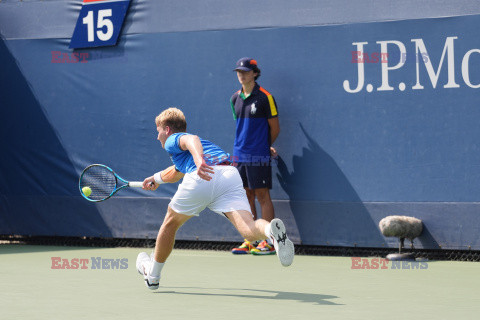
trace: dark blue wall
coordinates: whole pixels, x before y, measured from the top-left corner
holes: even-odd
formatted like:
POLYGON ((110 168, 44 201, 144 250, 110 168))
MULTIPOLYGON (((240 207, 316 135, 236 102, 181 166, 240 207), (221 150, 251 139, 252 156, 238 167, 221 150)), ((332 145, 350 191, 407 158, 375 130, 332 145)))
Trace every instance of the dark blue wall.
MULTIPOLYGON (((259 83, 274 95, 278 104, 282 131, 276 146, 281 156, 274 170, 273 196, 277 215, 287 221, 295 242, 306 244, 379 247, 396 245, 395 239, 385 239, 378 230, 379 219, 392 214, 412 215, 424 220, 426 231, 419 240, 419 248, 480 248, 478 207, 480 188, 476 178, 480 175, 480 148, 478 144, 479 90, 466 85, 462 62, 467 51, 480 48, 478 27, 480 16, 321 26, 292 26, 302 21, 300 16, 288 26, 271 28, 238 27, 227 30, 161 32, 162 24, 156 24, 149 33, 144 22, 152 18, 135 1, 128 16, 125 32, 115 47, 74 51, 87 57, 84 63, 58 63, 58 52, 71 56, 68 39, 52 35, 35 39, 17 38, 18 32, 0 23, 4 40, 0 41, 0 86, 2 126, 0 136, 4 156, 0 160, 0 234, 73 235, 127 237, 154 237, 176 185, 167 185, 152 193, 136 190, 123 191, 114 199, 95 205, 86 202, 78 195, 77 180, 82 168, 91 163, 106 163, 128 180, 139 180, 169 165, 169 159, 156 139, 154 117, 166 106, 181 106, 187 116, 189 131, 215 142, 228 151, 232 149, 234 126, 228 99, 239 86, 232 69, 237 58, 244 56, 256 57, 263 72, 259 83), (401 68, 389 72, 389 83, 395 90, 377 91, 382 83, 382 63, 365 63, 365 87, 355 94, 344 90, 345 79, 356 87, 358 63, 352 63, 353 43, 366 42, 363 50, 370 55, 381 51, 378 41, 395 40, 406 46, 407 60, 401 68), (413 90, 417 77, 414 39, 422 39, 436 72, 448 37, 454 37, 453 58, 445 56, 435 89, 422 61, 418 66, 422 90, 413 90), (448 63, 452 64, 457 88, 445 88, 448 78, 448 63), (372 85, 372 93, 366 90, 368 84, 372 85), (406 90, 398 89, 403 82, 406 90)), ((227 220, 207 211, 203 216, 188 223, 179 234, 179 239, 241 240, 227 220)), ((471 84, 480 84, 480 53, 471 53, 468 70, 471 84)), ((24 4, 0 4, 0 17, 14 9, 29 12, 24 4)), ((70 2, 71 30, 58 27, 49 30, 72 32, 79 6, 70 2)), ((398 47, 390 43, 388 67, 396 65, 400 58, 398 47)), ((32 26, 26 32, 42 34, 32 26)))

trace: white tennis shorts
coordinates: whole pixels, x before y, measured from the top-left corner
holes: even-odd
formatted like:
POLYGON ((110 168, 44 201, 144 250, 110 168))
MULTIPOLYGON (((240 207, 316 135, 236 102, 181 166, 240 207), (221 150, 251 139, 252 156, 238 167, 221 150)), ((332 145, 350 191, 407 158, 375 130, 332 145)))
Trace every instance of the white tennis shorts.
POLYGON ((196 171, 186 174, 183 179, 169 205, 175 212, 186 215, 196 216, 207 207, 211 210, 223 216, 223 213, 228 212, 242 210, 251 212, 250 206, 243 187, 243 183, 237 169, 232 166, 228 166, 218 165, 220 166, 213 166, 215 173, 209 175, 213 178, 209 181, 201 179, 198 175, 196 171))

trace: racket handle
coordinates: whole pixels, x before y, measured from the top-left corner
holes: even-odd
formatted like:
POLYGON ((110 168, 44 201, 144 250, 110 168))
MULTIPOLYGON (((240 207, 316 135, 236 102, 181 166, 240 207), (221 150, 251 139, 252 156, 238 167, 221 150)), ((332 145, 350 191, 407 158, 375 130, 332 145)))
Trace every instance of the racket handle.
POLYGON ((143 182, 135 181, 131 182, 128 183, 129 187, 142 188, 143 186, 143 182))

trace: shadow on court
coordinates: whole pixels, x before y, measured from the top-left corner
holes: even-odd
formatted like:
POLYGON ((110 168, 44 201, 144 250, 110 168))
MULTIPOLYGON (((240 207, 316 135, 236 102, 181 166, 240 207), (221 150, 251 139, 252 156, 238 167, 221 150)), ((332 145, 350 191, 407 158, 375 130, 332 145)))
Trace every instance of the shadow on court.
POLYGON ((327 300, 339 298, 337 296, 307 293, 278 291, 268 290, 246 289, 222 288, 213 288, 191 287, 163 287, 163 289, 199 289, 203 291, 201 292, 173 291, 156 291, 155 293, 186 295, 207 296, 226 296, 238 298, 256 299, 275 300, 285 300, 296 301, 306 303, 311 303, 317 305, 343 305, 327 300), (209 293, 208 290, 212 290, 225 291, 222 293, 209 293), (245 294, 230 293, 229 291, 245 291, 245 294))

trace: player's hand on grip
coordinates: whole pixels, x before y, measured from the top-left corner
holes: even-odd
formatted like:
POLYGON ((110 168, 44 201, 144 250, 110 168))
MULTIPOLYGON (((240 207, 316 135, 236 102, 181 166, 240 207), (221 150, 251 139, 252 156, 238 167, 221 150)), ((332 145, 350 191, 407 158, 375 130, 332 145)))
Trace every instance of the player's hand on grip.
POLYGON ((145 190, 156 190, 159 186, 160 185, 156 183, 154 179, 154 176, 153 176, 146 178, 143 182, 143 187, 141 187, 145 190))
POLYGON ((197 171, 197 175, 201 178, 207 181, 209 181, 213 178, 208 174, 214 174, 214 170, 212 166, 210 166, 206 163, 204 158, 202 156, 202 162, 199 167, 198 165, 197 171))

